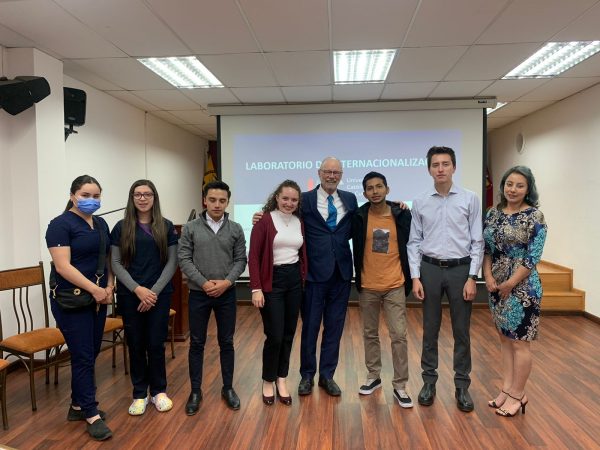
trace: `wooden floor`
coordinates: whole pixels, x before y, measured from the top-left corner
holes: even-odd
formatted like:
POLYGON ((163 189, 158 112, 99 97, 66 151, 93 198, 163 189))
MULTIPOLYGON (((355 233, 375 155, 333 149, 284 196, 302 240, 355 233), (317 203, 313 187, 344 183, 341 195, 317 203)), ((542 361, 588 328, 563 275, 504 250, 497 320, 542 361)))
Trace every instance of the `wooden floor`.
POLYGON ((534 367, 527 389, 529 401, 526 414, 507 419, 496 416, 485 402, 496 394, 500 386, 497 340, 486 309, 473 310, 472 331, 473 366, 471 392, 477 408, 467 415, 457 410, 453 396, 452 367, 452 338, 446 309, 440 337, 440 376, 435 403, 430 407, 418 406, 416 399, 421 383, 419 363, 421 331, 421 309, 409 308, 409 355, 410 379, 407 389, 412 396, 415 408, 402 410, 392 398, 389 336, 382 332, 384 388, 369 396, 359 396, 357 390, 365 376, 360 318, 358 308, 349 308, 342 342, 340 362, 335 378, 343 391, 341 398, 331 398, 317 387, 311 396, 298 398, 295 393, 299 377, 299 338, 295 341, 289 384, 295 394, 292 408, 279 404, 269 407, 263 405, 259 394, 261 369, 262 325, 258 312, 252 306, 240 306, 236 334, 236 365, 234 385, 242 401, 241 411, 230 411, 220 399, 221 383, 215 329, 212 320, 205 359, 204 401, 197 416, 187 417, 183 410, 189 391, 187 367, 187 343, 177 343, 177 359, 171 359, 167 348, 168 391, 176 405, 169 413, 158 413, 150 404, 144 417, 128 417, 131 387, 120 357, 116 369, 111 368, 110 351, 102 352, 97 363, 98 398, 115 436, 104 444, 89 440, 83 423, 67 422, 70 368, 60 368, 59 386, 44 384, 43 372, 37 372, 38 412, 31 412, 26 372, 19 370, 8 375, 8 406, 10 430, 0 432, 0 443, 17 449, 73 449, 77 448, 130 449, 374 449, 480 448, 519 449, 532 447, 582 449, 600 448, 600 325, 579 316, 543 316, 540 339, 533 344, 534 367))

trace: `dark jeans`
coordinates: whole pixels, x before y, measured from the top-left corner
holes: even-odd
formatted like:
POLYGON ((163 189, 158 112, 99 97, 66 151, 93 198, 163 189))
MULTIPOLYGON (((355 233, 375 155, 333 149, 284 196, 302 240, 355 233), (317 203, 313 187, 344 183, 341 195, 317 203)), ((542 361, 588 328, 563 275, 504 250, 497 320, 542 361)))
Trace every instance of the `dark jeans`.
POLYGON ((167 337, 171 293, 160 294, 154 307, 144 313, 136 310, 140 303, 138 298, 134 293, 126 294, 122 293, 118 295, 119 310, 123 317, 127 342, 130 355, 130 374, 133 387, 133 399, 140 399, 146 398, 150 389, 150 396, 155 396, 159 393, 165 392, 167 387, 165 361, 165 350, 164 343, 167 337))
POLYGON ((299 310, 302 299, 302 283, 299 264, 274 266, 273 275, 272 292, 264 293, 265 299, 264 307, 260 309, 266 337, 263 350, 263 365, 262 376, 263 380, 270 382, 276 381, 277 377, 284 378, 288 375, 291 350, 296 329, 299 310))
POLYGON ((200 391, 202 380, 204 349, 206 341, 208 324, 211 312, 214 310, 217 328, 217 337, 220 349, 220 360, 223 383, 224 388, 228 389, 232 387, 234 367, 234 351, 233 338, 235 330, 236 316, 236 300, 235 287, 232 287, 217 298, 209 297, 204 291, 190 290, 189 299, 189 318, 190 338, 189 361, 189 370, 192 392, 200 391))
POLYGON ((301 362, 300 373, 303 378, 313 378, 316 372, 316 345, 322 321, 323 327, 319 365, 319 374, 325 378, 333 378, 338 363, 340 342, 343 330, 350 291, 350 281, 342 278, 337 266, 330 279, 325 282, 306 282, 305 296, 301 307, 302 321, 301 362))
POLYGON ((100 351, 106 316, 107 305, 101 305, 97 312, 95 304, 78 310, 64 310, 59 307, 55 300, 51 299, 50 303, 52 312, 58 327, 62 333, 68 346, 71 357, 71 405, 80 406, 86 418, 91 418, 98 414, 97 403, 95 396, 96 392, 95 379, 95 361, 100 351))
POLYGON ((451 320, 454 342, 453 367, 455 372, 454 383, 457 388, 469 387, 470 383, 471 360, 470 343, 470 321, 472 306, 472 301, 464 301, 463 290, 469 274, 469 264, 448 268, 442 268, 426 262, 421 262, 421 280, 425 294, 425 299, 423 303, 423 338, 421 362, 423 382, 436 384, 438 376, 437 372, 438 364, 438 339, 442 316, 441 298, 445 291, 449 301, 451 320))

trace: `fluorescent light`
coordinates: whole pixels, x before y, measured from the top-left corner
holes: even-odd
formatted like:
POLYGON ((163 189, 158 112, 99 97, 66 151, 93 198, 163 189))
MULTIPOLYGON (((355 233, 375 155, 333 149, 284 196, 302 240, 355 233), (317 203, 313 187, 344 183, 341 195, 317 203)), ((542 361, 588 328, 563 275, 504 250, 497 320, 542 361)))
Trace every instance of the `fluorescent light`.
POLYGON ((487 108, 487 115, 489 115, 497 110, 501 108, 507 104, 506 102, 498 102, 496 106, 493 108, 487 108))
POLYGON ((597 53, 600 49, 600 41, 575 41, 571 42, 550 42, 503 77, 503 79, 544 78, 549 78, 558 75, 597 53))
POLYGON ((225 86, 194 56, 187 57, 140 58, 139 61, 171 84, 179 88, 220 88, 225 86))
POLYGON ((395 49, 380 49, 378 50, 363 50, 341 51, 334 51, 334 66, 335 84, 379 83, 384 83, 396 53, 395 49))

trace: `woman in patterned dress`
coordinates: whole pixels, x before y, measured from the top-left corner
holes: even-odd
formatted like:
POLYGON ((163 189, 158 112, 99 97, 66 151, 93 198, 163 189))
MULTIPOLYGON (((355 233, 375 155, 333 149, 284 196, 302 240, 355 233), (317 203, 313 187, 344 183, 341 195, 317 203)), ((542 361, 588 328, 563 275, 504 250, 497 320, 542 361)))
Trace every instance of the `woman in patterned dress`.
POLYGON ((486 286, 489 292, 489 305, 500 340, 503 381, 501 393, 487 404, 496 409, 497 415, 512 417, 521 409, 524 414, 528 400, 525 394, 525 386, 531 370, 532 360, 530 342, 537 338, 539 322, 542 287, 536 267, 541 258, 547 230, 542 212, 537 209, 539 198, 531 170, 523 166, 517 166, 508 170, 502 177, 500 188, 500 203, 488 212, 484 228, 485 252, 483 270, 486 286))

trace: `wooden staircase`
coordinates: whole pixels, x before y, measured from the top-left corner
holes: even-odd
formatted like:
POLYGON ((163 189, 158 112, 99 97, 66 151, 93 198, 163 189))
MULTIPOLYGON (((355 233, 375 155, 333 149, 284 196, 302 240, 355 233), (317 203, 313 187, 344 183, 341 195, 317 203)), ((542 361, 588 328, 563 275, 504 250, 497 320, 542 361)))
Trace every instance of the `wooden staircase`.
POLYGON ((541 279, 543 290, 543 296, 541 305, 542 311, 581 312, 585 311, 585 291, 573 288, 573 270, 547 261, 541 261, 537 267, 541 279))

